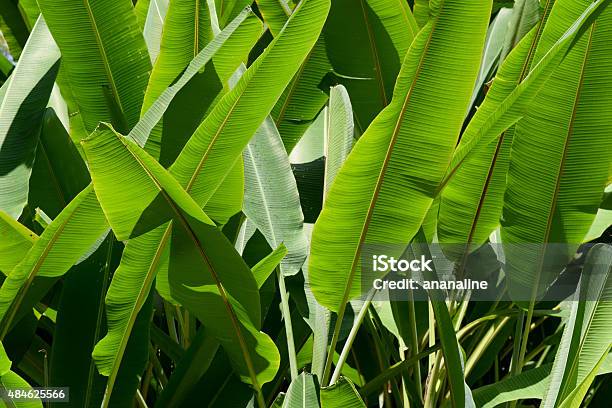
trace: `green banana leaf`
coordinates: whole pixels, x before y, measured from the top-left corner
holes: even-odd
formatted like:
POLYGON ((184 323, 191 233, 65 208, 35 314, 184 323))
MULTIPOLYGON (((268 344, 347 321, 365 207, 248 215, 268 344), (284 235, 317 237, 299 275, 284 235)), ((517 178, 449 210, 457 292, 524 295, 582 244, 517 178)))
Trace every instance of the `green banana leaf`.
MULTIPOLYGON (((106 379, 97 372, 91 354, 104 328, 104 295, 110 279, 111 268, 118 263, 120 251, 112 236, 108 236, 103 243, 88 259, 76 266, 64 276, 62 295, 59 305, 49 363, 49 385, 70 387, 70 405, 76 407, 99 406, 102 400, 106 383, 106 379), (81 330, 81 335, 75 337, 74 333, 81 330)), ((56 403, 57 408, 64 403, 56 403)))
MULTIPOLYGON (((168 281, 168 266, 170 227, 162 226, 128 242, 119 266, 110 285, 106 301, 109 332, 105 338, 96 348, 97 361, 104 361, 103 365, 117 368, 121 361, 134 323, 157 275, 157 290, 168 301, 176 303, 170 293, 168 281)), ((222 60, 228 59, 220 57, 226 52, 245 43, 249 46, 261 30, 261 25, 251 12, 246 11, 241 14, 208 44, 189 65, 182 76, 171 86, 165 90, 146 112, 141 120, 134 128, 129 137, 151 152, 155 149, 148 149, 147 137, 184 86, 188 87, 190 82, 213 57, 218 56, 222 60)))
POLYGON ((354 127, 352 105, 347 90, 341 85, 330 88, 329 104, 325 137, 325 191, 328 192, 337 174, 348 155, 353 145, 354 127))
POLYGON ((320 87, 324 78, 332 69, 328 59, 324 40, 321 36, 317 41, 301 66, 283 92, 272 111, 272 116, 281 135, 286 150, 290 154, 298 142, 317 116, 329 97, 320 87))
POLYGON ((282 403, 282 408, 302 408, 306 407, 311 408, 318 408, 320 405, 317 387, 315 381, 315 377, 311 374, 304 372, 302 372, 296 379, 292 381, 288 388, 282 403))
POLYGON ((107 231, 108 225, 91 186, 89 186, 76 196, 48 226, 23 259, 11 272, 0 288, 0 337, 4 338, 21 310, 29 310, 44 294, 55 280, 50 278, 58 278, 67 272, 107 231))
POLYGON ((542 406, 546 408, 559 406, 590 374, 593 368, 599 364, 602 357, 608 354, 612 340, 609 330, 612 319, 612 255, 612 246, 604 244, 599 244, 590 249, 575 297, 571 300, 571 310, 570 317, 566 324, 552 367, 550 383, 544 396, 542 406))
MULTIPOLYGON (((159 56, 156 60, 149 81, 142 108, 143 115, 159 97, 180 75, 191 62, 213 38, 212 28, 210 18, 210 13, 207 2, 180 2, 172 1, 169 5, 165 21, 159 56), (197 25, 193 27, 192 20, 196 14, 197 25)), ((148 140, 153 143, 161 143, 161 133, 153 133, 148 140)), ((198 91, 205 95, 206 90, 199 89, 198 91)), ((149 146, 148 151, 155 157, 160 157, 152 153, 149 146)), ((173 126, 181 125, 180 121, 173 126)), ((197 118, 197 122, 201 122, 201 118, 197 118)), ((246 45, 251 45, 247 40, 246 45)))
POLYGON ((415 17, 416 23, 417 21, 419 27, 425 26, 428 21, 430 17, 430 9, 429 0, 414 0, 413 13, 415 17))
POLYGON ((224 28, 246 7, 252 4, 252 0, 215 0, 216 11, 218 18, 218 23, 220 28, 224 28))
POLYGON ((494 384, 490 384, 476 389, 473 392, 474 401, 479 408, 494 408, 505 402, 523 399, 541 399, 545 393, 549 379, 549 375, 552 365, 548 364, 536 368, 525 371, 518 375, 506 378, 494 384))
POLYGON ((610 344, 607 349, 596 364, 592 368, 588 374, 572 391, 567 397, 559 406, 559 408, 572 408, 581 406, 581 405, 595 378, 602 365, 608 356, 608 352, 612 346, 610 344))
POLYGON ((151 0, 137 0, 134 6, 134 12, 137 18, 138 23, 141 31, 144 31, 144 27, 146 23, 147 18, 150 7, 151 0))
MULTIPOLYGON (((581 14, 566 32, 558 32, 548 53, 534 61, 532 70, 522 82, 518 83, 527 71, 534 54, 540 27, 537 31, 533 31, 523 39, 508 57, 500 69, 490 91, 467 127, 451 163, 448 173, 440 187, 442 194, 438 232, 442 243, 470 244, 470 250, 478 247, 498 225, 501 211, 503 194, 505 190, 505 169, 508 164, 509 146, 514 130, 507 131, 503 138, 497 138, 522 117, 530 102, 543 86, 583 28, 606 7, 605 2, 596 2, 581 14)), ((454 252, 459 256, 459 247, 455 245, 454 252)))
MULTIPOLYGON (((151 68, 150 58, 130 0, 117 0, 113 1, 87 0, 80 2, 74 2, 70 0, 39 0, 39 7, 62 54, 64 82, 59 84, 64 88, 69 87, 67 91, 75 105, 76 115, 71 117, 71 123, 81 120, 87 133, 94 130, 100 121, 112 123, 119 130, 126 133, 138 122, 146 86, 151 68)), ((84 133, 72 137, 77 140, 86 136, 84 133)))
MULTIPOLYGON (((172 220, 173 225, 168 277, 173 298, 195 314, 220 342, 243 380, 251 383, 257 392, 262 384, 272 379, 277 369, 278 351, 267 335, 257 330, 260 324, 259 294, 253 274, 227 240, 198 206, 163 167, 133 142, 103 125, 94 134, 82 142, 93 177, 96 194, 114 231, 120 240, 144 234, 172 220), (116 208, 119 201, 123 209, 116 208)), ((118 351, 112 333, 96 346, 94 357, 102 374, 116 371, 117 360, 112 357, 118 351)))
POLYGON ((245 191, 243 207, 243 212, 262 233, 271 247, 276 248, 283 243, 287 249, 287 255, 281 263, 281 270, 284 275, 293 275, 298 273, 307 255, 308 245, 303 227, 303 216, 296 182, 292 172, 288 157, 279 133, 272 119, 268 116, 248 144, 243 154, 245 169, 245 191))
POLYGON ((179 156, 170 168, 170 172, 198 203, 205 204, 219 186, 231 168, 227 165, 236 161, 249 140, 272 109, 281 93, 302 63, 319 35, 329 7, 329 0, 305 0, 297 7, 281 34, 270 44, 266 50, 247 70, 232 90, 221 99, 192 136, 179 156))
POLYGON ((479 1, 462 4, 459 12, 455 12, 453 0, 441 3, 430 23, 419 33, 405 59, 397 81, 392 102, 380 114, 356 144, 338 173, 326 199, 324 207, 314 228, 309 263, 310 285, 319 303, 336 312, 344 309, 348 300, 360 294, 360 255, 363 244, 372 243, 408 244, 417 232, 432 202, 432 198, 445 173, 453 152, 473 88, 481 58, 491 5, 489 1, 479 1), (473 28, 467 33, 462 29, 466 24, 473 28), (444 12, 448 6, 454 9, 453 13, 444 12))
POLYGON ((271 253, 269 254, 263 259, 252 267, 251 270, 259 288, 261 288, 271 274, 275 271, 276 267, 280 265, 282 260, 287 254, 288 252, 285 246, 281 244, 271 253))
MULTIPOLYGON (((504 42, 504 46, 501 53, 501 58, 503 61, 508 54, 520 41, 541 19, 539 13, 540 9, 539 0, 516 0, 512 9, 512 17, 507 30, 504 42)), ((548 13, 545 10, 543 14, 548 13)))
MULTIPOLYGON (((219 344, 213 336, 208 333, 204 327, 201 327, 195 337, 195 338, 178 363, 176 368, 164 389, 158 401, 159 406, 168 407, 177 407, 184 403, 190 393, 197 391, 196 386, 211 365, 213 358, 216 356, 219 344)), ((272 272, 274 272, 282 259, 286 254, 286 249, 282 245, 251 268, 252 272, 260 289, 272 272)))
POLYGON ((487 108, 487 118, 477 123, 471 121, 462 136, 462 142, 458 147, 454 154, 446 176, 437 191, 442 191, 458 170, 471 156, 497 139, 499 135, 509 128, 522 118, 535 96, 539 92, 579 37, 593 22, 597 17, 609 4, 610 0, 597 0, 589 5, 584 11, 559 38, 532 67, 528 76, 505 97, 502 103, 486 98, 479 110, 487 108), (497 105, 490 109, 487 104, 497 105))
MULTIPOLYGON (((499 137, 498 141, 480 149, 464 162, 441 193, 437 227, 439 241, 444 244, 451 244, 443 246, 448 257, 459 258, 466 252, 470 252, 480 246, 498 226, 502 210, 513 130, 508 130, 499 137)), ((487 98, 474 115, 460 143, 460 148, 473 137, 471 130, 482 126, 485 121, 489 120, 489 114, 500 106, 504 100, 520 83, 524 76, 527 62, 537 43, 536 31, 531 31, 517 46, 506 59, 500 68, 487 95, 487 98)))
POLYGON ((0 0, 0 28, 8 46, 10 52, 16 61, 21 57, 21 52, 26 43, 29 34, 29 30, 23 18, 15 1, 9 0, 0 0))
POLYGON ((337 0, 333 2, 329 18, 324 31, 325 43, 329 60, 334 72, 338 77, 338 82, 346 87, 353 103, 356 124, 362 132, 366 129, 379 112, 390 103, 396 79, 405 56, 418 32, 417 24, 406 2, 394 0, 337 0), (347 27, 346 20, 352 22, 347 27))
POLYGON ((29 181, 45 107, 49 98, 59 67, 60 53, 43 19, 39 19, 10 78, 4 87, 4 94, 0 102, 0 209, 16 219, 20 216, 27 201, 29 188, 29 181))
MULTIPOLYGON (((330 89, 329 107, 326 113, 326 123, 324 135, 325 151, 324 198, 338 172, 352 148, 354 129, 353 114, 350 99, 346 90, 341 84, 330 89)), ((331 318, 331 312, 316 301, 310 287, 307 266, 307 262, 303 267, 305 279, 305 290, 309 308, 309 324, 313 331, 312 362, 312 371, 318 378, 322 378, 327 351, 331 318)))
MULTIPOLYGON (((513 138, 501 233, 506 255, 509 290, 511 296, 523 296, 518 300, 530 300, 523 293, 531 293, 533 297, 541 295, 569 260, 586 235, 598 209, 610 171, 609 160, 612 155, 612 112, 608 109, 612 102, 612 79, 606 74, 612 67, 612 9, 606 8, 576 43, 533 101, 533 106, 517 124, 513 138)), ((538 62, 569 24, 581 15, 592 3, 588 1, 558 0, 554 5, 533 59, 538 62)))

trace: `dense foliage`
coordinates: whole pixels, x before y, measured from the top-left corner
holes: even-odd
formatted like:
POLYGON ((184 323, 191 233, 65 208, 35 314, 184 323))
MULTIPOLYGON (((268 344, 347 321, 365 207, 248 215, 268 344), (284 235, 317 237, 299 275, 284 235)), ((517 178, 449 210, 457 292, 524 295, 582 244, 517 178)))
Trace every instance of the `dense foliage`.
POLYGON ((550 407, 609 406, 612 365, 612 235, 612 8, 609 0, 137 0, 1 0, 0 15, 0 392, 37 387, 69 387, 69 403, 3 398, 3 407, 248 407, 550 407), (415 278, 421 285, 442 278, 442 264, 458 278, 484 270, 496 296, 480 299, 478 292, 439 289, 407 291, 404 299, 371 287, 363 255, 379 244, 392 254, 437 259, 433 270, 415 278))

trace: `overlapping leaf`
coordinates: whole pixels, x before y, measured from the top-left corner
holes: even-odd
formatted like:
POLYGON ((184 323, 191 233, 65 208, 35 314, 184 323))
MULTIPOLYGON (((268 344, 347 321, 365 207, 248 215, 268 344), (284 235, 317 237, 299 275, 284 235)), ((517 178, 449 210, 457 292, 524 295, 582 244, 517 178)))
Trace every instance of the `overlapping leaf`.
MULTIPOLYGON (((612 79, 608 74, 612 68, 612 9, 606 8, 593 24, 575 44, 532 103, 538 109, 528 109, 523 119, 516 124, 503 212, 502 235, 506 248, 510 288, 516 295, 524 291, 540 295, 571 256, 588 231, 597 211, 609 175, 612 152, 612 112, 608 109, 612 102, 612 79)), ((554 6, 535 55, 535 61, 542 60, 543 56, 570 23, 593 3, 587 1, 558 0, 554 6)))
POLYGON ((281 263, 281 271, 286 275, 293 275, 299 271, 307 255, 308 245, 303 227, 303 217, 296 182, 292 172, 288 157, 277 129, 272 120, 269 116, 257 131, 247 146, 244 152, 245 174, 245 181, 246 185, 243 209, 244 213, 262 233, 273 249, 284 243, 288 251, 287 255, 281 263))
MULTIPOLYGON (((157 287, 161 295, 167 299, 172 300, 169 290, 167 277, 170 233, 168 226, 160 226, 154 230, 131 240, 126 245, 123 256, 109 289, 106 301, 109 334, 96 349, 97 361, 104 361, 107 366, 117 367, 120 363, 134 323, 153 282, 161 269, 157 287)), ((184 87, 189 87, 193 78, 197 76, 200 70, 215 57, 234 49, 242 49, 251 46, 261 29, 260 21, 249 12, 243 12, 207 45, 189 65, 182 76, 171 86, 165 90, 153 104, 130 134, 130 138, 145 146, 149 134, 184 87)), ((222 60, 232 60, 231 56, 227 58, 218 58, 222 60)), ((226 208, 218 213, 227 212, 226 208)), ((230 63, 227 69, 231 69, 230 63)))
POLYGON ((26 296, 36 292, 40 298, 54 281, 53 279, 38 280, 34 278, 56 278, 67 272, 96 242, 106 231, 108 226, 91 186, 85 189, 73 200, 66 207, 48 226, 24 258, 11 272, 0 288, 0 337, 4 337, 11 326, 19 310, 27 310, 37 301, 36 296, 27 298, 29 303, 25 302, 26 296))
POLYGON ((198 128, 169 170, 198 203, 205 204, 221 183, 231 168, 228 163, 232 164, 238 159, 249 140, 269 113, 281 94, 312 48, 321 30, 329 9, 329 0, 305 0, 297 7, 281 34, 270 44, 266 50, 247 70, 232 90, 223 97, 198 128))
POLYGON ((335 179, 313 233, 309 270, 311 286, 319 302, 334 311, 340 311, 349 299, 360 294, 360 252, 363 244, 372 243, 407 244, 416 233, 431 204, 436 189, 443 177, 453 152, 473 87, 483 47, 491 4, 487 1, 471 2, 456 10, 454 1, 446 1, 440 5, 430 23, 419 33, 405 59, 395 88, 392 102, 376 119, 357 143, 335 179), (466 23, 473 27, 469 34, 462 29, 466 23))
MULTIPOLYGON (((120 131, 128 132, 138 121, 151 65, 147 49, 130 0, 117 0, 112 2, 101 0, 87 0, 79 2, 68 0, 40 0, 39 6, 52 34, 62 53, 63 69, 66 81, 62 85, 73 110, 72 122, 81 122, 86 132, 92 132, 101 120, 113 123, 120 131)), ((83 138, 86 134, 78 134, 75 139, 83 138)))
POLYGON ((597 245, 590 250, 577 292, 572 300, 571 314, 566 326, 552 367, 550 382, 543 400, 542 406, 547 408, 559 406, 591 373, 603 357, 607 356, 612 342, 612 335, 609 329, 612 319, 612 247, 608 245, 597 245))
MULTIPOLYGON (((169 270, 169 278, 172 295, 179 302, 198 316, 217 338, 231 359, 235 368, 244 380, 251 382, 257 391, 261 384, 272 379, 277 369, 278 353, 270 338, 256 329, 260 323, 259 295, 256 283, 249 269, 227 240, 198 206, 163 167, 130 140, 103 126, 83 143, 93 177, 96 194, 114 231, 121 240, 146 233, 172 220, 173 226, 169 270), (118 211, 117 202, 122 202, 123 209, 118 211)), ((101 372, 109 373, 115 370, 117 362, 108 351, 104 351, 100 360, 100 350, 104 350, 105 343, 113 342, 112 336, 97 346, 94 354, 101 372)))
POLYGON ((16 219, 20 216, 28 198, 28 187, 40 128, 44 114, 44 108, 48 101, 59 67, 59 50, 55 44, 44 20, 40 18, 37 23, 24 49, 23 54, 8 82, 3 87, 4 91, 0 103, 0 209, 16 219))

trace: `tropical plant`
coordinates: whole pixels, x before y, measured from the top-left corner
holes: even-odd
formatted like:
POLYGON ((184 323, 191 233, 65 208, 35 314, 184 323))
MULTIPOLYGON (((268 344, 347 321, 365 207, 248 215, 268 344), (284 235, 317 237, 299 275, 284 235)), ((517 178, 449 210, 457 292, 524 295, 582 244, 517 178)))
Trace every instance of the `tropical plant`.
POLYGON ((609 0, 228 0, 192 1, 170 0, 2 0, 0 4, 0 402, 6 407, 324 407, 604 407, 612 370, 612 8, 609 0), (371 285, 391 278, 367 266, 377 250, 394 257, 427 260, 434 266, 412 275, 417 288, 399 292, 371 285), (444 281, 448 274, 459 281, 467 277, 487 281, 489 291, 447 289, 427 284, 444 281), (69 393, 63 401, 42 392, 60 386, 69 393))

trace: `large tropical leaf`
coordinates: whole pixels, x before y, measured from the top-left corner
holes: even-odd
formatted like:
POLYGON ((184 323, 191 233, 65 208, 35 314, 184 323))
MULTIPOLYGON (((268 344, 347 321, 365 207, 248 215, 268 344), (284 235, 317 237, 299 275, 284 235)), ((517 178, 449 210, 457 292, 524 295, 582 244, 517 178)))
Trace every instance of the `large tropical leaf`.
MULTIPOLYGON (((113 277, 106 300, 108 324, 108 334, 96 349, 96 357, 98 361, 104 361, 106 366, 118 367, 122 359, 133 326, 159 270, 161 275, 158 279, 158 289, 165 298, 171 300, 169 289, 164 291, 160 288, 168 288, 167 279, 170 230, 167 226, 162 226, 146 234, 130 240, 127 244, 120 264, 113 277)), ((181 77, 171 86, 165 90, 153 104, 130 134, 131 138, 144 145, 149 134, 183 88, 190 86, 192 80, 198 73, 214 56, 221 55, 237 47, 242 48, 241 44, 245 43, 250 44, 262 28, 258 19, 248 12, 243 12, 207 45, 189 65, 181 77)), ((223 60, 229 59, 218 57, 223 60)))
MULTIPOLYGON (((211 40, 213 36, 209 9, 206 1, 182 2, 172 1, 169 5, 165 21, 159 56, 155 62, 148 85, 142 109, 143 113, 147 111, 167 87, 168 88, 189 64, 211 40)), ((161 143, 161 131, 149 137, 149 143, 161 143)), ((182 125, 180 118, 176 120, 170 120, 168 124, 176 128, 182 125)), ((204 95, 207 89, 198 89, 204 95)), ((197 123, 201 122, 201 117, 197 117, 197 123)), ((167 131, 171 133, 171 126, 167 131)), ((192 104, 196 101, 191 99, 192 104)))
POLYGON ((104 305, 103 300, 110 278, 111 268, 115 267, 119 259, 120 249, 113 236, 109 235, 104 242, 88 259, 76 266, 65 275, 50 357, 49 385, 70 387, 70 399, 72 404, 80 406, 99 406, 102 401, 106 380, 97 372, 91 355, 94 346, 101 336, 104 326, 104 305), (78 331, 80 336, 74 336, 78 331))
POLYGON ((28 198, 28 188, 39 132, 44 114, 44 108, 47 104, 59 66, 60 53, 42 17, 37 23, 24 49, 22 56, 5 86, 0 103, 0 209, 16 219, 20 216, 28 198))
POLYGON ((250 0, 215 0, 216 10, 218 18, 218 23, 220 28, 224 28, 246 7, 253 2, 250 0))
POLYGON ((262 233, 272 248, 277 248, 282 242, 289 252, 281 263, 281 271, 286 275, 293 275, 299 271, 307 255, 308 245, 303 228, 303 217, 296 182, 292 172, 287 153, 274 122, 268 117, 257 131, 247 146, 244 152, 245 176, 245 192, 243 212, 255 225, 262 233))
MULTIPOLYGON (((172 220, 173 226, 168 276, 173 297, 196 315, 221 343, 238 373, 258 390, 261 384, 272 379, 277 370, 278 352, 269 337, 256 329, 260 324, 259 294, 256 283, 249 269, 227 240, 198 206, 163 167, 134 143, 104 125, 82 143, 91 169, 96 193, 112 228, 120 240, 144 234, 172 220), (120 201, 122 209, 116 207, 120 201)), ((100 371, 107 374, 116 370, 117 360, 113 358, 116 340, 109 336, 99 344, 94 352, 100 371)))
POLYGON ((469 108, 470 110, 481 92, 481 89, 485 82, 495 71, 498 66, 503 62, 500 58, 508 25, 512 17, 512 9, 502 8, 496 15, 490 24, 487 34, 483 56, 473 95, 469 108))
MULTIPOLYGON (((170 109, 175 110, 175 116, 181 113, 181 109, 189 109, 188 105, 193 103, 191 99, 192 93, 197 93, 207 89, 216 95, 220 93, 222 88, 221 79, 225 82, 242 61, 243 56, 253 45, 261 32, 261 23, 252 12, 246 10, 241 13, 186 65, 181 67, 170 65, 167 69, 174 72, 167 73, 158 67, 158 74, 153 74, 148 88, 145 102, 146 110, 143 114, 141 119, 131 132, 129 136, 156 158, 160 153, 161 134, 156 134, 156 127, 166 112, 170 109), (202 87, 210 81, 219 84, 216 88, 212 86, 202 87), (206 69, 213 71, 206 76, 206 69), (238 49, 237 55, 232 54, 238 49)), ((190 112, 181 119, 189 118, 189 127, 197 126, 212 100, 208 100, 203 111, 190 112)), ((174 139, 173 143, 178 144, 180 149, 185 142, 174 139)), ((170 31, 166 36, 170 36, 174 31, 170 31)), ((175 157, 178 151, 169 156, 175 157)), ((167 148, 178 149, 169 145, 167 148)), ((180 121, 181 117, 175 118, 180 121)), ((165 161, 171 160, 167 157, 165 161)))
MULTIPOLYGON (((325 172, 324 177, 324 189, 323 196, 325 197, 343 163, 346 159, 352 147, 354 130, 353 115, 350 101, 347 91, 341 84, 330 89, 329 107, 326 113, 326 123, 324 135, 325 172)), ((322 379, 327 350, 327 345, 329 338, 329 330, 331 319, 331 312, 316 301, 310 287, 307 264, 303 268, 305 279, 305 285, 306 295, 309 306, 309 322, 313 331, 313 345, 312 372, 322 379)))
MULTIPOLYGON (((512 148, 508 182, 504 203, 502 230, 502 238, 506 246, 506 256, 511 294, 522 294, 522 300, 530 300, 534 295, 542 293, 582 241, 595 217, 610 171, 609 159, 612 154, 612 112, 608 109, 612 102, 612 78, 607 74, 612 68, 612 9, 607 7, 576 43, 533 102, 537 109, 528 109, 523 119, 516 125, 512 148), (545 248, 536 245, 549 243, 545 248), (524 293, 531 293, 531 297, 526 297, 524 293)), ((559 0, 554 5, 534 58, 538 62, 569 24, 577 18, 592 2, 586 1, 559 0)))
POLYGON ((352 106, 347 90, 341 85, 330 88, 330 94, 327 123, 325 137, 325 192, 328 192, 337 174, 348 155, 353 145, 354 129, 352 106))
POLYGON ((417 231, 431 204, 435 190, 443 177, 453 152, 476 77, 485 37, 491 5, 488 1, 469 2, 456 9, 454 0, 439 4, 431 21, 418 35, 405 58, 390 105, 379 115, 354 147, 337 176, 327 197, 324 208, 314 228, 309 267, 310 283, 319 303, 341 314, 348 300, 360 294, 360 255, 363 244, 374 243, 408 244, 417 231), (463 30, 466 24, 473 28, 468 33, 463 30))
POLYGON ((496 407, 505 402, 523 399, 542 398, 545 392, 549 379, 549 375, 551 368, 551 364, 547 364, 536 368, 525 371, 518 375, 509 377, 494 384, 489 384, 473 391, 474 400, 478 407, 485 408, 491 408, 496 407))
POLYGON ((4 337, 17 316, 19 310, 27 310, 41 297, 54 281, 54 279, 63 275, 87 252, 106 231, 108 226, 91 186, 85 189, 73 200, 66 207, 47 227, 24 258, 11 272, 0 288, 0 337, 4 337), (30 292, 37 294, 33 297, 26 297, 30 292))
POLYGON ((295 10, 281 34, 270 44, 266 50, 247 70, 232 90, 221 99, 192 136, 170 170, 179 182, 199 204, 205 204, 221 183, 231 168, 227 165, 235 163, 249 140, 269 113, 281 94, 312 48, 321 30, 329 8, 329 0, 304 0, 295 10))
POLYGON ((529 75, 505 97, 502 102, 486 98, 479 110, 483 110, 487 106, 486 118, 478 122, 471 121, 462 136, 462 142, 455 152, 446 176, 440 186, 439 191, 443 189, 453 177, 458 170, 471 156, 497 139, 499 135, 516 123, 525 113, 535 96, 541 89, 582 33, 591 25, 593 21, 609 4, 609 0, 598 0, 589 5, 575 21, 569 22, 570 26, 558 39, 537 62, 533 64, 529 75), (494 105, 491 110, 487 104, 494 105))
MULTIPOLYGON (((217 355, 218 343, 216 339, 202 326, 196 335, 194 340, 181 358, 167 385, 164 389, 158 401, 158 405, 166 407, 177 407, 185 403, 191 393, 198 392, 197 386, 199 381, 203 378, 204 374, 211 366, 213 358, 217 355)), ((285 246, 280 246, 260 262, 253 266, 252 271, 257 283, 258 289, 263 285, 272 272, 274 272, 287 252, 285 246)))
POLYGON ((429 20, 430 10, 429 0, 414 0, 413 11, 414 15, 419 27, 423 27, 427 22, 429 20))
MULTIPOLYGON (((480 149, 460 166, 442 192, 440 202, 437 229, 440 242, 450 245, 444 247, 448 256, 461 256, 464 251, 472 251, 485 241, 493 230, 498 226, 502 210, 511 143, 513 131, 510 130, 500 136, 499 140, 480 149)), ((471 121, 468 129, 463 136, 460 146, 468 142, 472 136, 471 129, 482 126, 483 121, 489 120, 488 114, 500 106, 507 95, 511 93, 527 74, 528 61, 537 43, 537 36, 535 31, 527 35, 507 58, 496 75, 491 88, 488 92, 486 102, 481 105, 471 121)))
MULTIPOLYGON (((515 47, 520 41, 540 20, 539 12, 540 6, 538 0, 516 0, 512 9, 512 18, 509 23, 505 38, 501 56, 502 60, 504 59, 511 49, 515 47)), ((546 3, 544 7, 549 7, 551 3, 546 3)), ((549 10, 545 10, 542 14, 546 14, 549 10)))
MULTIPOLYGON (((543 23, 524 38, 504 62, 497 75, 492 87, 462 136, 461 142, 451 164, 449 173, 443 184, 438 233, 442 242, 455 244, 446 248, 449 255, 460 255, 467 244, 470 250, 477 248, 498 225, 503 201, 511 140, 515 130, 506 130, 521 117, 536 93, 540 90, 578 34, 582 26, 589 23, 589 17, 603 9, 605 3, 597 3, 584 12, 567 31, 560 30, 552 41, 556 41, 547 54, 534 62, 532 72, 527 76, 543 23)), ((542 17, 549 15, 546 8, 542 17)), ((566 26, 572 22, 565 22, 566 26)))
POLYGON ((345 85, 354 101, 354 108, 359 129, 363 131, 380 110, 386 106, 390 100, 394 84, 404 57, 418 30, 410 9, 405 2, 393 0, 360 0, 355 2, 347 0, 333 1, 330 14, 322 35, 305 62, 283 94, 273 111, 273 116, 278 127, 287 150, 291 151, 325 104, 330 80, 326 77, 333 72, 335 81, 345 85), (344 24, 347 20, 351 21, 350 25, 344 24))
MULTIPOLYGON (((74 103, 72 121, 82 121, 85 131, 92 132, 101 120, 113 123, 116 128, 127 133, 138 121, 151 65, 147 49, 130 0, 105 1, 101 0, 86 0, 79 2, 68 0, 40 0, 39 6, 52 34, 62 53, 63 69, 65 76, 64 91, 74 103)), ((86 134, 81 134, 74 137, 78 139, 83 138, 86 134)))
POLYGON ((323 79, 332 69, 328 60, 323 37, 319 38, 301 66, 276 103, 272 112, 275 123, 280 133, 287 151, 291 152, 302 136, 315 119, 327 101, 328 96, 321 87, 323 79))
MULTIPOLYGON (((254 64, 249 68, 233 90, 222 99, 199 128, 177 160, 179 171, 191 170, 189 174, 181 172, 182 177, 177 178, 200 205, 204 205, 222 182, 231 168, 227 166, 228 158, 236 160, 249 139, 268 113, 284 86, 280 78, 284 76, 287 83, 309 50, 320 31, 327 9, 327 1, 307 0, 293 16, 283 33, 254 64), (231 146, 231 150, 222 148, 216 155, 220 142, 224 148, 227 142, 223 139, 238 135, 240 143, 231 146), (199 156, 193 148, 198 147, 202 150, 201 144, 211 137, 209 151, 199 156), (269 110, 254 115, 262 106, 262 95, 267 95, 269 110), (210 122, 215 122, 218 127, 211 136, 210 122), (293 45, 299 38, 306 41, 297 48, 293 45), (208 170, 211 161, 222 164, 208 170), (287 68, 285 64, 288 60, 293 62, 292 68, 287 68), (245 130, 244 126, 252 127, 252 132, 245 130), (248 121, 243 118, 248 113, 248 121), (206 177, 201 176, 206 169, 206 177), (276 97, 272 91, 276 89, 276 97), (285 62, 279 64, 279 59, 285 62), (201 185, 205 183, 213 186, 201 185)), ((129 277, 131 283, 129 287, 140 290, 150 284, 167 250, 169 231, 165 232, 160 228, 140 238, 149 240, 149 243, 142 243, 141 250, 148 250, 148 255, 132 259, 143 259, 152 260, 145 265, 141 262, 134 267, 141 273, 129 277), (134 282, 140 283, 134 287, 134 282)), ((137 126, 130 135, 142 145, 146 140, 149 131, 158 121, 162 113, 157 109, 150 109, 141 122, 142 127, 137 126), (147 119, 150 111, 152 120, 147 119)), ((179 90, 169 91, 160 98, 171 98, 179 90)), ((174 170, 175 165, 170 169, 173 174, 177 174, 174 170)), ((134 304, 131 299, 128 304, 134 304)))
POLYGON ((28 28, 15 1, 11 0, 0 0, 0 29, 12 56, 17 60, 21 57, 22 50, 28 38, 29 32, 28 28))
POLYGON ((609 329, 612 319, 612 246, 600 244, 591 249, 586 262, 575 297, 571 300, 571 313, 556 354, 551 372, 550 382, 543 400, 542 406, 547 408, 558 406, 565 399, 587 378, 603 356, 607 356, 612 340, 612 335, 609 329))

